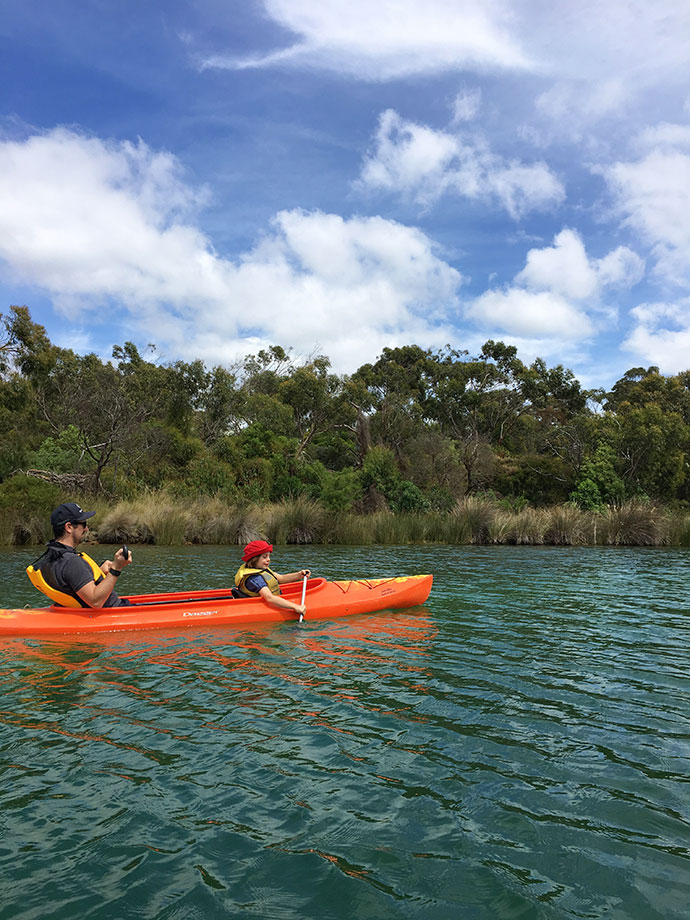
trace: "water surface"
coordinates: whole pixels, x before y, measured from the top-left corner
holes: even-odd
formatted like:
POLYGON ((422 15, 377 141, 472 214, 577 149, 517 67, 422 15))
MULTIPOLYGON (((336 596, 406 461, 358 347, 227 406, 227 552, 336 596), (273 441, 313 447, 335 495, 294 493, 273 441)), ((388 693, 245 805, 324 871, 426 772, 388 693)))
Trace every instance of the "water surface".
MULTIPOLYGON (((3 881, 0 918, 325 918, 429 918, 433 920, 527 920, 531 918, 611 918, 615 920, 687 920, 690 901, 688 602, 689 550, 647 549, 479 547, 278 548, 273 562, 280 572, 308 566, 329 578, 434 572, 436 585, 424 607, 334 622, 120 634, 85 639, 5 640, 0 646, 0 863, 3 881)), ((234 571, 239 553, 229 548, 139 548, 119 587, 126 591, 223 586, 234 571)), ((20 571, 40 550, 0 550, 3 607, 35 603, 36 593, 20 571)))

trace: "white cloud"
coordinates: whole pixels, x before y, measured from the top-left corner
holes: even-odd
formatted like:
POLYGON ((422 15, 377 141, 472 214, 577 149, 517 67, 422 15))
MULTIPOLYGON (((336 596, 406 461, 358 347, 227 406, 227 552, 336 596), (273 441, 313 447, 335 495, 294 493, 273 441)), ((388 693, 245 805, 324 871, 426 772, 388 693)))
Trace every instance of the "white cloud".
POLYGON ((352 369, 372 357, 386 344, 414 341, 427 345, 444 343, 449 335, 445 312, 455 310, 460 274, 436 256, 431 241, 420 231, 380 218, 355 218, 346 220, 339 216, 317 212, 288 211, 276 215, 270 231, 254 250, 244 255, 230 284, 232 301, 242 305, 242 317, 226 309, 208 310, 202 322, 222 341, 261 327, 266 343, 278 342, 304 348, 308 343, 321 342, 336 367, 352 369))
POLYGON ((503 332, 521 336, 559 338, 567 340, 585 338, 592 332, 592 326, 585 312, 570 303, 559 294, 545 291, 530 291, 517 287, 511 287, 503 291, 489 290, 472 302, 466 311, 467 315, 484 325, 496 327, 503 332))
POLYGON ((361 170, 360 184, 366 187, 411 195, 422 204, 428 204, 440 197, 447 188, 452 164, 459 156, 462 148, 456 137, 403 119, 393 110, 387 110, 381 114, 375 138, 375 151, 366 157, 361 170))
POLYGON ((690 8, 684 0, 659 0, 655 3, 643 3, 626 0, 581 0, 576 4, 545 4, 536 0, 513 3, 516 13, 515 34, 523 36, 528 51, 549 73, 577 81, 587 80, 593 83, 615 81, 650 86, 685 72, 690 51, 690 8))
POLYGON ((641 279, 645 265, 637 254, 625 247, 619 247, 599 260, 589 260, 580 237, 574 230, 564 229, 555 237, 553 246, 540 249, 531 249, 528 253, 525 268, 514 278, 517 283, 533 290, 549 290, 575 300, 598 297, 602 287, 611 286, 631 287, 641 279))
POLYGON ((174 156, 152 152, 146 145, 108 143, 61 129, 20 142, 0 142, 0 257, 17 278, 45 289, 71 319, 98 307, 105 322, 113 303, 129 312, 129 325, 178 355, 214 361, 229 361, 250 342, 277 343, 308 351, 319 341, 338 369, 352 369, 375 356, 384 345, 416 341, 423 345, 441 345, 450 338, 445 313, 456 309, 460 274, 440 258, 431 240, 420 231, 379 217, 345 219, 337 215, 295 210, 280 212, 259 244, 234 262, 219 257, 193 222, 203 196, 186 186, 174 156))
POLYGON ((596 330, 590 314, 602 309, 601 298, 607 287, 632 286, 640 280, 643 269, 642 260, 629 249, 620 246, 601 259, 589 259, 579 234, 569 229, 564 229, 555 237, 553 246, 529 250, 524 268, 514 277, 513 284, 502 290, 489 290, 466 306, 465 314, 479 324, 494 326, 506 335, 558 339, 566 344, 589 338, 596 330))
POLYGON ((437 130, 403 119, 396 111, 388 109, 380 117, 373 150, 364 160, 359 181, 360 188, 379 189, 408 196, 424 207, 428 207, 444 195, 452 193, 469 198, 495 200, 515 219, 528 211, 544 209, 562 201, 565 195, 562 185, 544 163, 525 165, 515 161, 508 161, 490 151, 481 141, 463 142, 460 136, 437 130))
POLYGON ((559 80, 547 90, 539 95, 535 101, 536 111, 558 125, 559 131, 573 138, 579 138, 584 130, 592 124, 619 114, 630 102, 630 88, 623 79, 614 77, 610 79, 592 82, 585 75, 567 81, 559 80))
POLYGON ((674 374, 687 369, 690 363, 690 298, 684 298, 674 303, 644 303, 631 310, 631 315, 635 322, 635 327, 623 344, 623 348, 638 355, 645 363, 658 366, 662 373, 674 374))
POLYGON ((690 57, 690 5, 684 0, 660 0, 654 3, 631 2, 627 0, 581 0, 576 4, 555 3, 545 4, 535 0, 515 1, 516 20, 513 32, 532 59, 540 63, 539 72, 554 82, 536 99, 536 113, 547 120, 546 138, 561 135, 575 141, 595 143, 589 132, 594 124, 607 131, 599 137, 599 144, 615 144, 624 117, 634 124, 654 113, 658 116, 660 107, 681 106, 686 89, 687 62, 690 57))
POLYGON ((615 211, 622 217, 624 225, 636 231, 644 243, 650 246, 657 276, 666 284, 684 286, 690 279, 690 153, 685 151, 688 145, 688 130, 686 126, 662 125, 655 129, 648 129, 640 138, 640 143, 654 146, 651 150, 636 161, 618 162, 599 170, 604 176, 613 195, 615 211))
POLYGON ((457 124, 468 121, 472 121, 478 114, 481 104, 481 89, 475 88, 471 90, 463 89, 456 96, 453 103, 453 114, 452 123, 457 124))
POLYGON ((0 142, 0 257, 23 279, 36 282, 58 294, 102 299, 116 296, 125 301, 132 298, 165 298, 181 303, 196 291, 199 297, 212 297, 222 281, 222 267, 199 231, 180 220, 193 215, 206 197, 184 185, 178 163, 171 154, 151 152, 143 143, 108 144, 61 129, 31 137, 25 142, 0 142))
POLYGON ((600 287, 623 288, 630 288, 643 279, 645 268, 645 261, 636 253, 624 246, 619 246, 601 259, 595 260, 594 267, 600 287))
POLYGON ((469 0, 427 0, 423 5, 415 0, 319 0, 263 0, 266 11, 274 21, 299 37, 294 44, 266 55, 241 58, 218 55, 207 57, 202 66, 232 69, 281 65, 319 68, 336 71, 374 81, 461 68, 526 68, 529 63, 517 40, 509 34, 512 14, 507 0, 486 0, 481 5, 469 0))
POLYGON ((226 68, 269 67, 318 68, 369 81, 381 81, 453 70, 466 72, 528 72, 555 82, 540 98, 540 110, 560 130, 576 134, 588 123, 616 113, 647 91, 663 86, 676 93, 686 93, 684 77, 690 57, 690 7, 686 0, 658 0, 654 4, 624 0, 581 0, 577 3, 545 3, 541 0, 429 0, 376 0, 262 0, 267 16, 286 30, 286 45, 271 52, 241 57, 219 54, 205 57, 201 66, 226 68))
POLYGON ((690 125, 682 125, 670 123, 661 123, 644 129, 637 138, 637 145, 644 149, 681 149, 685 148, 690 150, 690 125))

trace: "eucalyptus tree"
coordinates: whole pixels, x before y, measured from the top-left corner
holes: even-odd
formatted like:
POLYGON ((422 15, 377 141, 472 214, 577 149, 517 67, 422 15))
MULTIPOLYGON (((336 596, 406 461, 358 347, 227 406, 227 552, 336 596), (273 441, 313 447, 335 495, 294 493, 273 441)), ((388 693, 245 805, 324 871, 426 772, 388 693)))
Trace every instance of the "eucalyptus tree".
POLYGON ((628 370, 607 395, 604 405, 608 438, 619 458, 620 471, 630 495, 640 492, 659 499, 690 498, 690 371, 669 377, 661 374, 657 366, 646 368, 639 367, 628 370))
POLYGON ((351 405, 367 418, 368 435, 371 443, 390 448, 399 463, 404 459, 405 445, 419 434, 426 424, 425 408, 434 382, 433 366, 434 360, 431 352, 415 345, 384 349, 376 362, 363 365, 351 376, 348 386, 351 405))
POLYGON ((477 357, 470 357, 467 351, 460 351, 449 346, 439 353, 433 365, 433 386, 426 401, 427 414, 439 422, 442 431, 452 438, 465 471, 467 492, 472 492, 491 483, 494 468, 495 448, 501 445, 524 409, 525 401, 519 385, 524 366, 517 358, 516 348, 489 340, 477 357))
POLYGON ((317 438, 346 424, 345 414, 351 414, 351 408, 343 397, 343 382, 339 376, 330 372, 330 360, 324 356, 317 356, 307 363, 293 369, 281 382, 277 394, 282 403, 292 409, 292 418, 297 444, 295 455, 296 459, 301 458, 310 446, 317 438))

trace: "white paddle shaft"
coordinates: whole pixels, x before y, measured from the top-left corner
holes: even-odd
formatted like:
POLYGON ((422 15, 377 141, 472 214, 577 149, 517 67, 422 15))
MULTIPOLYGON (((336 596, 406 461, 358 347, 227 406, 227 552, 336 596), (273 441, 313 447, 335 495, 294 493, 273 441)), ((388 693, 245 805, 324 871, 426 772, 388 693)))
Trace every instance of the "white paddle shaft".
MULTIPOLYGON (((301 605, 304 605, 305 601, 307 581, 307 576, 305 575, 303 579, 302 595, 301 600, 301 605)), ((299 622, 302 622, 304 618, 304 614, 300 613, 299 622)))

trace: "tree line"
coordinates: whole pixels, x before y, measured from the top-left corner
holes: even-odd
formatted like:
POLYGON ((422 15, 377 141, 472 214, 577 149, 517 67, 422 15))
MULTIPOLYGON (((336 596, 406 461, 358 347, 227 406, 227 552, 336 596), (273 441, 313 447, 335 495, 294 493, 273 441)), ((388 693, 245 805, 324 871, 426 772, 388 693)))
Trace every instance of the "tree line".
POLYGON ((274 502, 303 495, 316 498, 332 511, 445 511, 466 495, 489 492, 512 508, 573 502, 590 511, 640 496, 686 508, 690 497, 690 371, 667 377, 656 367, 632 367, 609 391, 583 388, 570 370, 538 359, 528 365, 519 360, 516 347, 489 340, 476 356, 450 346, 433 351, 414 345, 384 349, 377 361, 360 366, 351 376, 334 374, 324 354, 298 360, 278 344, 228 366, 206 367, 202 361, 159 363, 154 350, 144 357, 131 341, 114 347, 110 361, 55 346, 25 306, 13 306, 1 317, 0 356, 0 493, 26 471, 89 491, 130 498, 144 491, 165 490, 173 496, 221 495, 229 501, 274 502))

